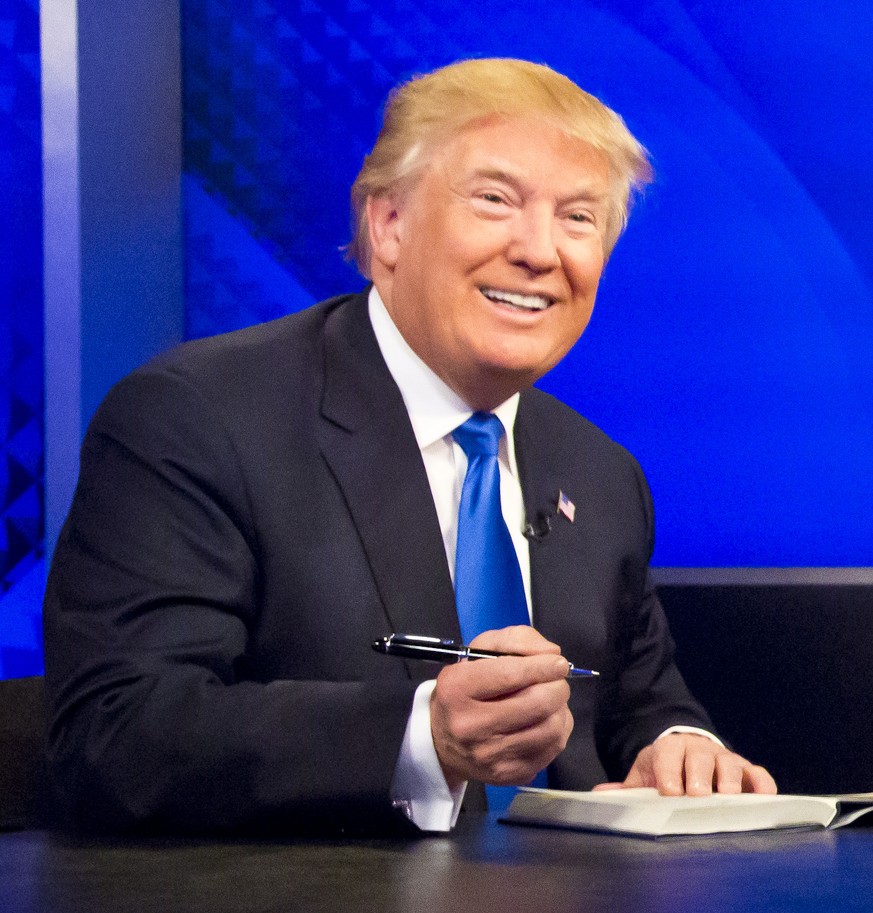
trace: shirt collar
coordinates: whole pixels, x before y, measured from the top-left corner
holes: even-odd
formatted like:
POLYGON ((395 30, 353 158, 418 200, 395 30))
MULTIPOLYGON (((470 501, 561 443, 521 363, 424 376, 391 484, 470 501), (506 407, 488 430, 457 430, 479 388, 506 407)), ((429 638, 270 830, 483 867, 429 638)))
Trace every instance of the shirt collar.
MULTIPOLYGON (((423 449, 448 435, 473 414, 473 410, 440 378, 429 368, 411 348, 395 325, 374 285, 369 292, 369 315, 378 344, 389 371, 398 387, 406 406, 419 448, 423 449)), ((506 453, 512 473, 517 475, 514 445, 514 427, 520 396, 516 393, 493 410, 505 428, 506 453)))

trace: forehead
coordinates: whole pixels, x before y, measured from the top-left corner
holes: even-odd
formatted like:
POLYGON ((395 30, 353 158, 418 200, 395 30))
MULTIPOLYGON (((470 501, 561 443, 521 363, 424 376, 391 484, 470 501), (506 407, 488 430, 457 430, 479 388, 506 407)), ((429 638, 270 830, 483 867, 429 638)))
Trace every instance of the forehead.
POLYGON ((609 165, 606 155, 581 139, 571 136, 547 120, 531 117, 519 118, 493 118, 469 124, 444 140, 433 152, 425 170, 444 178, 453 184, 479 177, 501 179, 539 186, 545 184, 569 194, 575 188, 584 193, 606 193, 609 176, 609 165))

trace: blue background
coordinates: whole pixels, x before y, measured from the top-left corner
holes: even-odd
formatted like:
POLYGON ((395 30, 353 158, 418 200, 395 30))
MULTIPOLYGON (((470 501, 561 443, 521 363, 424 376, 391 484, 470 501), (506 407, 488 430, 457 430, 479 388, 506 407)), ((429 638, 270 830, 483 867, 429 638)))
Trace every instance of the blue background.
POLYGON ((41 668, 40 607, 43 571, 43 373, 41 164, 39 34, 38 1, 13 3, 0 14, 0 676, 17 677, 41 668))
POLYGON ((873 237, 867 215, 873 207, 872 15, 866 2, 820 8, 815 3, 563 2, 542 5, 507 1, 496 6, 464 2, 230 3, 185 0, 184 61, 188 333, 199 336, 262 319, 361 284, 336 252, 348 237, 348 189, 374 136, 380 104, 396 81, 467 55, 515 55, 549 63, 615 107, 653 154, 658 178, 609 264, 592 324, 575 351, 541 384, 600 425, 638 456, 652 483, 659 517, 655 563, 670 566, 870 566, 873 562, 873 237))
MULTIPOLYGON (((603 427, 638 457, 652 484, 657 510, 656 565, 681 567, 873 566, 873 176, 873 14, 867 0, 824 6, 811 0, 739 0, 727 5, 675 0, 559 0, 549 5, 507 1, 497 5, 450 0, 301 2, 182 0, 184 323, 190 338, 262 321, 363 284, 338 251, 349 236, 348 189, 375 136, 384 95, 400 80, 464 56, 513 55, 549 63, 616 108, 652 153, 658 181, 638 207, 606 271, 593 322, 572 354, 540 384, 603 427)), ((43 483, 39 41, 37 0, 11 0, 0 17, 0 466, 2 590, 0 594, 0 676, 40 670, 39 601, 43 568, 43 483)))

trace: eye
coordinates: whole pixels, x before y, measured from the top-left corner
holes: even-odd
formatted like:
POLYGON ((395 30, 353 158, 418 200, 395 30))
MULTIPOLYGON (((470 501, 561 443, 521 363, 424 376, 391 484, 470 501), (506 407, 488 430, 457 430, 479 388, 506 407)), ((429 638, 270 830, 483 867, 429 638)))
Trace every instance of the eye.
POLYGON ((480 199, 486 202, 496 204, 501 204, 505 202, 505 199, 499 194, 495 192, 484 192, 480 194, 480 199))
POLYGON ((591 210, 585 209, 573 210, 567 213, 565 223, 567 232, 576 237, 586 236, 599 230, 600 221, 597 213, 591 210))

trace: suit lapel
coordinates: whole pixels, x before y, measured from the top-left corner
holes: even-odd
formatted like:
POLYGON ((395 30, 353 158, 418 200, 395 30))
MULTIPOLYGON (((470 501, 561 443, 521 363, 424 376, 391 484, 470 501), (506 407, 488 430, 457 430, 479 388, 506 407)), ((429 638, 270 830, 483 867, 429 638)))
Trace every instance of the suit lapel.
POLYGON ((574 480, 578 480, 578 470, 571 474, 563 454, 560 429, 544 427, 544 423, 538 419, 534 395, 524 391, 521 397, 515 429, 516 454, 527 519, 534 531, 529 541, 534 626, 548 638, 559 644, 568 642, 578 622, 578 612, 583 597, 585 568, 584 561, 579 561, 579 516, 574 524, 558 511, 558 497, 561 490, 576 503, 577 514, 585 509, 580 493, 573 490, 574 480))
MULTIPOLYGON (((392 631, 460 638, 453 591, 437 517, 420 452, 401 396, 383 360, 367 314, 366 295, 361 295, 332 311, 325 326, 325 382, 319 435, 322 452, 344 495, 353 522, 360 537, 388 617, 388 624, 392 631)), ((434 671, 426 668, 413 670, 415 678, 434 671)))

